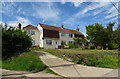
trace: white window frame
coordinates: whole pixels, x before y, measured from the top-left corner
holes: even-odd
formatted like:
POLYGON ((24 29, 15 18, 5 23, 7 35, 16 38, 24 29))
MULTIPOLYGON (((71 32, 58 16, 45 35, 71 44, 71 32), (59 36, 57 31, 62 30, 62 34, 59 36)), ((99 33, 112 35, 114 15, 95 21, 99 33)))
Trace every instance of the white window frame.
POLYGON ((35 35, 35 31, 31 30, 31 35, 35 35))
POLYGON ((32 40, 32 44, 34 47, 35 44, 35 40, 32 40))
POLYGON ((65 35, 65 33, 61 33, 61 37, 64 37, 65 35))
POLYGON ((61 41, 61 46, 62 44, 62 42, 63 42, 63 45, 66 45, 66 41, 63 41, 61 41))
POLYGON ((30 35, 35 35, 35 31, 31 30, 29 30, 28 33, 30 35))
POLYGON ((46 40, 46 44, 48 45, 52 45, 52 40, 46 40))
POLYGON ((69 34, 69 37, 72 38, 73 38, 73 34, 69 34))

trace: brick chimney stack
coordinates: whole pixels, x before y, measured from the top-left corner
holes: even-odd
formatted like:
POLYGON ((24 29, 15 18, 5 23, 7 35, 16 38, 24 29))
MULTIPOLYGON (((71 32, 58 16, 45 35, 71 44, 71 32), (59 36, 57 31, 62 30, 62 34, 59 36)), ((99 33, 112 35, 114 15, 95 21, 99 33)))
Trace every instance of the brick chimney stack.
POLYGON ((20 29, 21 31, 21 26, 22 26, 20 22, 18 25, 19 30, 20 29))
POLYGON ((79 31, 79 30, 78 26, 76 30, 79 31))
POLYGON ((61 24, 61 28, 63 28, 63 24, 61 24))

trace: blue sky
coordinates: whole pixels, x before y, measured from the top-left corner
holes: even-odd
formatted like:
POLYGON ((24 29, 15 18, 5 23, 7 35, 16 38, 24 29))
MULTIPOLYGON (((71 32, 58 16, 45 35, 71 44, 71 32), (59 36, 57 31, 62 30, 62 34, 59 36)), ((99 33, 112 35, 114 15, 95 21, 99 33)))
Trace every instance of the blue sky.
MULTIPOLYGON (((72 29, 74 30, 78 27, 80 28, 80 32, 86 34, 86 30, 85 26, 96 23, 103 24, 104 28, 110 22, 117 22, 118 24, 118 13, 114 6, 109 2, 6 2, 2 3, 2 9, 0 12, 1 14, 2 12, 2 23, 6 23, 13 26, 17 26, 18 23, 22 23, 22 25, 23 27, 29 24, 36 26, 37 26, 38 23, 46 24, 55 26, 60 27, 61 24, 65 25, 64 26, 64 28, 72 29)), ((118 7, 118 3, 114 2, 113 2, 116 7, 118 7)), ((114 30, 117 26, 117 24, 116 24, 114 30)))

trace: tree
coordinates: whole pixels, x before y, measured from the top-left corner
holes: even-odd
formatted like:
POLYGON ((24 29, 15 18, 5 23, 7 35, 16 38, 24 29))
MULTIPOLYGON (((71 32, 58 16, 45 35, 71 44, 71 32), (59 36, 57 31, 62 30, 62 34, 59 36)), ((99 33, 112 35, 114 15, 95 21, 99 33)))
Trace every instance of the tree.
POLYGON ((87 38, 89 41, 90 39, 90 41, 95 47, 100 46, 101 46, 103 50, 103 48, 106 49, 107 48, 112 49, 117 47, 117 43, 120 44, 118 41, 119 41, 118 38, 119 38, 117 33, 119 32, 117 31, 113 31, 113 27, 115 23, 113 22, 114 23, 109 23, 107 26, 107 28, 105 28, 101 25, 103 24, 98 24, 97 22, 94 26, 93 24, 91 25, 86 26, 87 36, 88 34, 87 38))
POLYGON ((78 47, 78 48, 82 45, 83 41, 83 38, 75 38, 73 39, 74 41, 74 45, 75 43, 78 47))
POLYGON ((106 29, 108 33, 108 37, 110 40, 108 42, 108 48, 111 49, 112 49, 112 45, 114 42, 113 38, 114 40, 113 35, 113 27, 115 23, 114 21, 113 23, 109 22, 107 26, 107 29, 106 29))
POLYGON ((14 27, 9 27, 8 29, 7 25, 6 23, 4 27, 2 27, 2 56, 3 58, 7 58, 19 53, 23 52, 24 51, 29 50, 29 48, 30 48, 32 43, 31 42, 31 37, 28 36, 26 32, 24 32, 21 30, 14 27))
POLYGON ((97 24, 93 25, 94 24, 86 26, 87 36, 88 34, 87 39, 90 40, 91 43, 94 44, 95 48, 98 46, 101 46, 103 49, 103 47, 105 44, 104 40, 106 40, 106 37, 103 36, 105 35, 105 36, 107 35, 106 32, 103 27, 102 24, 100 24, 96 23, 97 24))

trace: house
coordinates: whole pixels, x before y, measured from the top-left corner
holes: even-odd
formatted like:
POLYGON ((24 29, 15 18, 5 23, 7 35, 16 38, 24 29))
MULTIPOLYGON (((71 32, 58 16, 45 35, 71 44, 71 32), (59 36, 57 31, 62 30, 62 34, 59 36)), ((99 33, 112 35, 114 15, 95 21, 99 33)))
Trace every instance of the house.
POLYGON ((33 46, 38 46, 42 47, 46 49, 49 48, 53 49, 57 48, 61 48, 59 47, 62 46, 66 45, 74 40, 72 39, 75 38, 79 37, 84 38, 84 35, 83 34, 79 32, 79 28, 75 29, 77 30, 72 30, 64 28, 63 24, 62 23, 61 27, 57 27, 49 25, 44 24, 40 24, 40 22, 37 26, 37 27, 30 25, 25 26, 27 27, 23 27, 23 30, 27 31, 30 36, 31 34, 32 40, 33 38, 32 43, 33 46))

